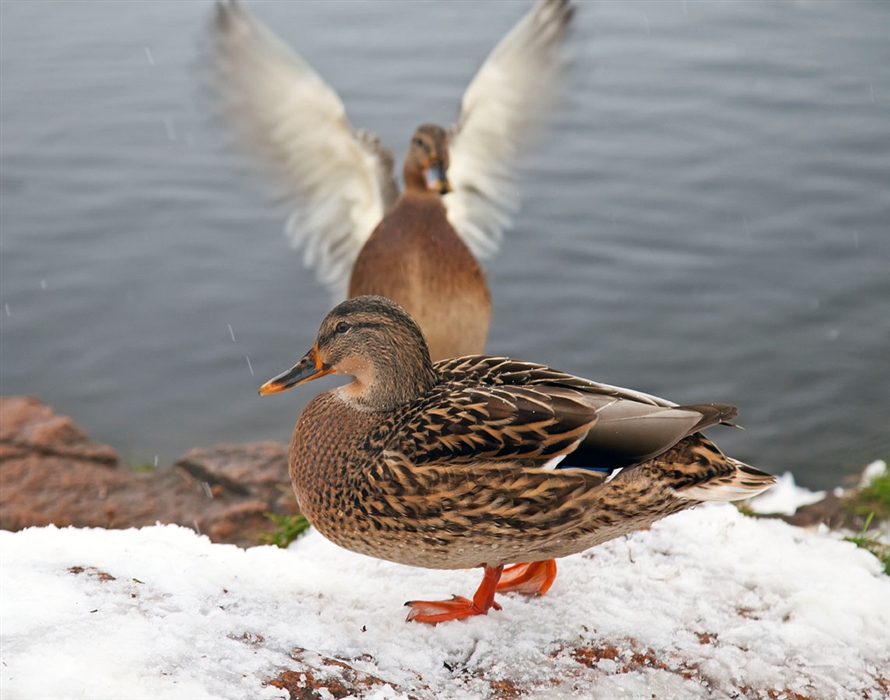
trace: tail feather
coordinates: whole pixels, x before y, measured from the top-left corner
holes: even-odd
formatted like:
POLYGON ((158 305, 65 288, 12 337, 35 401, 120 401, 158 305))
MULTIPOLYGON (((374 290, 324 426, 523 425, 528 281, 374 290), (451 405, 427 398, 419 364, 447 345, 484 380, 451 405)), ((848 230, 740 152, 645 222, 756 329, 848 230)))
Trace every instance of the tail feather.
POLYGON ((730 501, 741 500, 753 497, 769 489, 776 481, 775 477, 756 468, 731 458, 726 457, 727 463, 734 467, 729 473, 717 475, 707 480, 675 489, 674 494, 681 498, 700 501, 730 501))

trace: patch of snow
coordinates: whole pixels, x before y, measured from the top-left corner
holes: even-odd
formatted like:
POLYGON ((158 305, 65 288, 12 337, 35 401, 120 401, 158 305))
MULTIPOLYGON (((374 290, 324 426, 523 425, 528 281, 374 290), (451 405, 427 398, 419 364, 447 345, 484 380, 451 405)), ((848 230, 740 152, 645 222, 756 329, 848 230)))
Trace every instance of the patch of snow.
POLYGON ((770 514, 793 515, 799 507, 818 502, 825 497, 826 491, 813 492, 803 487, 797 486, 792 473, 786 472, 777 478, 776 484, 764 493, 748 501, 748 507, 754 512, 762 514, 770 514))
POLYGON ((214 544, 184 527, 160 526, 125 531, 47 527, 0 533, 0 629, 2 633, 0 680, 3 698, 287 698, 287 691, 268 684, 287 670, 307 683, 329 675, 365 679, 349 692, 366 699, 420 698, 463 699, 505 696, 498 688, 514 688, 531 698, 765 698, 797 693, 809 698, 880 698, 890 678, 890 581, 874 556, 833 535, 802 530, 780 521, 747 518, 731 506, 716 503, 672 516, 651 527, 559 562, 560 573, 546 597, 499 596, 503 609, 483 617, 431 626, 404 622, 403 600, 472 594, 481 579, 480 571, 436 571, 410 568, 357 555, 338 548, 313 531, 285 549, 214 544))
POLYGON ((887 471, 887 464, 882 460, 877 460, 870 463, 863 472, 859 485, 862 488, 868 487, 878 478, 883 476, 887 471))

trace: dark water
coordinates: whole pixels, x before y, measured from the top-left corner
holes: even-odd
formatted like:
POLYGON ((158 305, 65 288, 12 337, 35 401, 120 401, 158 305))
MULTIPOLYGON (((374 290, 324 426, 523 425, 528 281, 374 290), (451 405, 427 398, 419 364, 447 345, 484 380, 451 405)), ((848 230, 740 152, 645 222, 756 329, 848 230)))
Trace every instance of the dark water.
MULTIPOLYGON (((801 483, 822 488, 890 452, 890 2, 750 2, 585 2, 578 11, 569 94, 553 131, 525 172, 522 211, 499 254, 487 263, 496 311, 488 349, 685 402, 719 401, 739 404, 746 431, 716 430, 712 435, 735 456, 775 472, 793 470, 801 483)), ((310 345, 331 300, 281 235, 284 213, 270 204, 270 190, 247 162, 226 146, 226 133, 203 90, 199 46, 210 2, 2 2, 0 24, 0 194, 0 368, 3 394, 36 394, 132 460, 167 463, 192 446, 270 438, 286 440, 298 412, 319 385, 264 399, 255 394, 260 383, 293 363, 310 345)), ((527 7, 526 3, 293 2, 250 5, 339 89, 355 123, 377 132, 400 153, 418 122, 452 120, 461 92, 482 59, 527 7)))

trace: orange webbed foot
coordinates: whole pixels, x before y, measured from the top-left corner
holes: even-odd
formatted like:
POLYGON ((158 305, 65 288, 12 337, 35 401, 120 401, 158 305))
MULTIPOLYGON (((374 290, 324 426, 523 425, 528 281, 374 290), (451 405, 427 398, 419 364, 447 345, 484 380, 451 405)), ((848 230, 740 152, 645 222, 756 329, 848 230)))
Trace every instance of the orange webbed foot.
POLYGON ((526 595, 544 595, 550 588, 557 574, 556 561, 553 559, 543 561, 515 564, 505 568, 502 577, 496 587, 497 593, 514 592, 526 595))
POLYGON ((439 601, 408 601, 405 605, 411 609, 405 621, 411 621, 434 624, 446 621, 463 619, 477 615, 485 615, 491 609, 500 610, 501 606, 494 601, 494 596, 503 569, 503 565, 496 567, 484 567, 484 577, 472 600, 459 596, 454 596, 451 600, 439 601))
MULTIPOLYGON (((475 606, 474 601, 460 596, 455 596, 451 599, 443 601, 409 601, 405 605, 411 608, 405 621, 411 621, 434 624, 446 621, 464 619, 472 616, 487 614, 488 609, 475 606)), ((490 608, 500 610, 501 606, 493 600, 490 608)))

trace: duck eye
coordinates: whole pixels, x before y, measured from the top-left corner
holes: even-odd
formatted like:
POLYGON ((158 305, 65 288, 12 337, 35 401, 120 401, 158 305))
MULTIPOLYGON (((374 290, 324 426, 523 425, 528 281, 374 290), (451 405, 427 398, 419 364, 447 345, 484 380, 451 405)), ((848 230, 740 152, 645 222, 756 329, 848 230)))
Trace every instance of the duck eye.
POLYGON ((341 320, 336 326, 335 331, 342 334, 347 332, 350 328, 349 324, 341 320))

